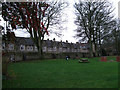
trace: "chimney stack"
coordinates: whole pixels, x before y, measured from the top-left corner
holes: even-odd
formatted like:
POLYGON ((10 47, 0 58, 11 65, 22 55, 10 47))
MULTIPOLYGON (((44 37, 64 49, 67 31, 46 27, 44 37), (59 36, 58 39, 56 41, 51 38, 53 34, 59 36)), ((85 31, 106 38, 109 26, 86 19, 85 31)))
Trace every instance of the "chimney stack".
POLYGON ((53 41, 55 41, 55 38, 53 38, 53 41))
POLYGON ((68 40, 66 40, 66 43, 68 43, 68 40))

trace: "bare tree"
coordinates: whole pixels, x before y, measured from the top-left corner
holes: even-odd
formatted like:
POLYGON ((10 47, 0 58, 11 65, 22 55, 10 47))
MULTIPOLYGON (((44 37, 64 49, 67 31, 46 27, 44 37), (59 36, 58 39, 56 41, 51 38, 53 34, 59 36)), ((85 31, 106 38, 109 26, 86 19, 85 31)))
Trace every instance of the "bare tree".
POLYGON ((108 50, 108 53, 109 51, 113 51, 113 53, 115 53, 116 55, 120 55, 120 20, 119 19, 115 19, 112 21, 112 23, 111 23, 111 30, 109 30, 109 32, 106 33, 106 35, 103 37, 103 42, 102 42, 103 45, 102 46, 106 47, 106 48, 110 48, 110 50, 108 50), (112 49, 112 50, 111 50, 112 49))
POLYGON ((80 0, 79 1, 79 3, 75 3, 74 8, 75 6, 76 12, 76 18, 77 16, 75 23, 78 27, 76 31, 77 31, 77 35, 76 35, 78 38, 81 37, 83 38, 80 40, 85 41, 85 40, 89 43, 90 47, 90 57, 93 57, 93 52, 95 56, 96 54, 97 56, 98 42, 100 46, 101 44, 101 40, 102 42, 101 36, 102 38, 101 33, 102 33, 107 29, 109 29, 109 26, 111 22, 111 20, 113 17, 111 16, 112 10, 112 9, 109 3, 103 0, 104 1, 98 0, 88 0, 85 2, 84 2, 80 0))
POLYGON ((30 34, 31 38, 34 42, 38 49, 40 56, 41 60, 43 57, 42 44, 45 36, 46 34, 49 35, 49 32, 52 32, 47 29, 51 26, 54 26, 60 24, 61 22, 60 18, 62 14, 62 10, 67 6, 67 3, 59 1, 60 0, 55 0, 57 1, 45 2, 6 2, 2 4, 3 6, 2 12, 2 16, 6 22, 7 21, 8 21, 12 28, 13 29, 17 29, 18 27, 23 28, 25 28, 28 32, 30 34))

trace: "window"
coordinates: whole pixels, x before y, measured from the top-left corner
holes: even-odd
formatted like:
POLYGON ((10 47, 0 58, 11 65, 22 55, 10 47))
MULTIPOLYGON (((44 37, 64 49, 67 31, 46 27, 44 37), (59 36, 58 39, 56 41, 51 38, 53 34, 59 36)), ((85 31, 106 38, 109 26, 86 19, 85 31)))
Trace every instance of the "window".
POLYGON ((46 47, 43 47, 43 51, 45 52, 46 51, 46 47))
POLYGON ((62 48, 59 48, 59 51, 62 52, 62 48))
POLYGON ((74 52, 77 52, 77 49, 74 49, 74 52))
POLYGON ((72 52, 74 52, 74 49, 72 47, 72 52))
POLYGON ((52 49, 55 51, 57 51, 57 48, 55 47, 52 49))
POLYGON ((48 51, 50 51, 51 53, 52 49, 51 46, 50 48, 49 46, 48 51))
POLYGON ((9 50, 14 50, 14 44, 9 44, 9 50))
POLYGON ((69 49, 68 47, 67 52, 70 52, 70 48, 69 49))
POLYGON ((66 52, 66 48, 63 48, 63 52, 66 52))
POLYGON ((30 51, 33 51, 33 46, 30 46, 30 51))
POLYGON ((27 46, 27 51, 30 51, 30 46, 27 46))
POLYGON ((79 52, 80 52, 80 49, 76 50, 79 52))
POLYGON ((23 51, 25 50, 25 45, 20 45, 20 50, 23 51))
POLYGON ((37 47, 35 45, 34 49, 35 47, 35 51, 38 51, 37 47))

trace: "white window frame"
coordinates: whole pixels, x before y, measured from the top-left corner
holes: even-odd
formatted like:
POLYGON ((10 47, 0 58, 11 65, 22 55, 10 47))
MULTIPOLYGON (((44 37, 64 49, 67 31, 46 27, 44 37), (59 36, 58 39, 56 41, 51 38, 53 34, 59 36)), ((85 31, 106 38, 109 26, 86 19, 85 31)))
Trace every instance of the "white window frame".
POLYGON ((27 51, 30 51, 30 46, 27 46, 27 51))
POLYGON ((24 51, 25 49, 25 45, 20 45, 20 51, 24 51), (21 49, 22 48, 24 49, 21 49))
POLYGON ((30 51, 33 51, 33 46, 30 46, 30 51))

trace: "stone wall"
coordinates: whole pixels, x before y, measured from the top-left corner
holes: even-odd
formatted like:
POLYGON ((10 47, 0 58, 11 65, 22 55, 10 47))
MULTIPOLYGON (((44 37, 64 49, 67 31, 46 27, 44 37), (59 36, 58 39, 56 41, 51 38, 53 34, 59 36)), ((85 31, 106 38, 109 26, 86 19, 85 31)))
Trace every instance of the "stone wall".
MULTIPOLYGON (((16 52, 10 52, 9 54, 5 55, 2 57, 3 59, 7 57, 8 58, 12 61, 13 60, 17 61, 28 60, 39 60, 39 54, 36 52, 31 52, 27 53, 29 52, 23 52, 25 53, 21 52, 14 53, 16 52)), ((87 54, 83 53, 85 54, 81 53, 61 53, 57 54, 51 53, 44 53, 44 58, 47 59, 65 59, 66 56, 68 56, 72 59, 84 57, 88 57, 88 54, 86 53, 87 54)))

